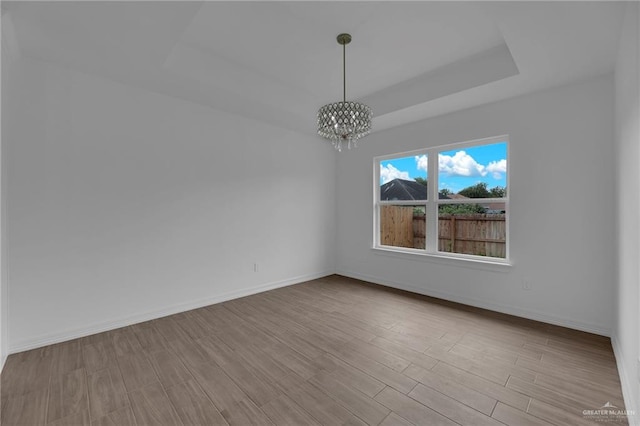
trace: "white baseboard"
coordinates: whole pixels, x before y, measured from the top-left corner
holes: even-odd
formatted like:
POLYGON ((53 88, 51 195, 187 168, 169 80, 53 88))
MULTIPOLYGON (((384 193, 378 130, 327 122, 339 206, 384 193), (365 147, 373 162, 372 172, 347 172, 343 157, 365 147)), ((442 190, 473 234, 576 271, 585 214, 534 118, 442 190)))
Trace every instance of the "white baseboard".
POLYGON ((625 409, 633 411, 636 415, 628 417, 629 426, 640 426, 640 401, 636 401, 633 399, 632 384, 635 380, 634 374, 629 374, 625 360, 617 337, 614 333, 611 337, 611 341, 620 379, 623 396, 625 405, 625 409))
POLYGON ((485 309, 551 324, 587 332, 608 337, 611 335, 611 330, 595 324, 591 324, 556 316, 543 312, 504 305, 489 301, 461 296, 427 288, 418 287, 408 284, 350 271, 339 270, 335 273, 337 274, 381 285, 437 298, 485 309))
POLYGON ((9 347, 9 354, 20 352, 70 340, 139 323, 198 308, 278 288, 300 283, 334 274, 334 270, 304 275, 273 282, 263 284, 253 287, 225 293, 205 299, 169 306, 164 308, 122 318, 118 318, 68 330, 54 334, 50 334, 10 342, 9 347))

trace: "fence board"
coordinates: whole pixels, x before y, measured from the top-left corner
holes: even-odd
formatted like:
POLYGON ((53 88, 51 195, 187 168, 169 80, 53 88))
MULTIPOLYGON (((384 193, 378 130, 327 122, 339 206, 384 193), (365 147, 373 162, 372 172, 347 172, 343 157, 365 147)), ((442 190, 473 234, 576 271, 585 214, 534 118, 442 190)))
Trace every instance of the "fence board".
POLYGON ((392 206, 386 205, 381 207, 381 241, 383 245, 414 248, 413 218, 413 206, 392 206))
POLYGON ((426 239, 426 216, 423 214, 419 214, 413 213, 413 248, 425 249, 426 239))
POLYGON ((504 214, 471 214, 467 215, 439 215, 439 238, 438 249, 442 251, 476 255, 504 258, 506 257, 506 223, 504 214))
MULTIPOLYGON (((502 258, 506 258, 506 223, 504 214, 470 214, 468 215, 440 215, 438 219, 438 250, 442 251, 502 258)), ((414 206, 400 206, 386 205, 381 207, 381 241, 383 245, 424 249, 426 238, 426 219, 424 214, 414 214, 414 206)))

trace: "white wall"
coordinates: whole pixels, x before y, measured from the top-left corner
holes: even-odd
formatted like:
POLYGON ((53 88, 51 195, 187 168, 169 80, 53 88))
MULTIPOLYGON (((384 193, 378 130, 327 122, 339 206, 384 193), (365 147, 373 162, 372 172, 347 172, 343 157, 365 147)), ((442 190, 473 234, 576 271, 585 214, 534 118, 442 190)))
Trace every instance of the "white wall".
MULTIPOLYGON (((6 248, 4 244, 5 234, 2 224, 4 216, 2 213, 5 205, 5 191, 1 188, 6 179, 2 179, 2 173, 6 170, 2 165, 2 139, 0 135, 0 373, 6 360, 6 347, 5 343, 6 335, 6 322, 5 317, 7 311, 4 305, 6 298, 4 297, 5 280, 3 279, 5 270, 3 259, 3 254, 6 248)), ((5 97, 2 97, 2 92, 1 88, 7 80, 7 71, 2 69, 2 61, 0 58, 0 79, 2 83, 0 85, 0 99, 5 103, 5 97)), ((5 56, 5 44, 2 35, 3 30, 2 19, 0 19, 0 48, 1 56, 5 56)), ((0 106, 0 124, 2 121, 2 109, 0 106)))
POLYGON ((346 153, 338 157, 338 273, 438 297, 607 335, 611 332, 615 291, 615 217, 613 135, 613 81, 610 75, 579 83, 454 113, 371 135, 360 143, 357 151, 346 153), (503 134, 510 136, 510 249, 513 267, 484 268, 467 262, 432 258, 391 255, 371 249, 373 237, 372 193, 373 157, 382 155, 503 134), (526 276, 532 280, 533 290, 525 291, 521 282, 526 276))
MULTIPOLYGON (((2 173, 5 169, 2 166, 2 139, 0 135, 0 373, 6 360, 6 349, 5 340, 6 336, 5 329, 6 323, 4 316, 7 312, 4 306, 6 300, 3 296, 3 291, 5 286, 5 282, 2 278, 5 270, 2 260, 2 254, 6 248, 4 244, 5 234, 2 225, 2 211, 5 205, 4 198, 6 192, 2 189, 2 185, 5 181, 2 177, 2 173)), ((2 35, 3 31, 2 16, 0 16, 0 57, 4 56, 5 48, 4 40, 2 35)), ((2 73, 2 61, 0 58, 0 79, 2 83, 0 85, 0 98, 3 104, 5 98, 1 96, 2 92, 1 88, 4 84, 6 80, 6 71, 2 73)), ((2 109, 0 106, 0 124, 2 121, 2 109)))
POLYGON ((8 190, 9 352, 16 351, 162 315, 276 286, 326 275, 335 271, 332 249, 335 242, 335 152, 320 140, 184 101, 28 59, 21 59, 11 83, 17 94, 10 106, 15 117, 3 136, 3 155, 8 156, 8 190))
POLYGON ((10 108, 7 108, 15 94, 15 92, 9 83, 15 70, 14 63, 19 53, 15 39, 12 22, 9 14, 3 11, 0 21, 0 35, 1 55, 0 64, 1 84, 2 88, 0 114, 2 125, 2 129, 0 137, 0 371, 2 370, 8 354, 8 346, 7 342, 8 332, 8 287, 6 257, 7 250, 5 225, 6 213, 6 157, 2 152, 6 144, 2 142, 5 134, 6 124, 13 119, 10 108))
POLYGON ((618 192, 616 207, 618 226, 617 233, 618 237, 617 246, 618 261, 617 294, 616 308, 617 316, 612 340, 616 356, 627 407, 638 414, 630 419, 630 423, 640 425, 640 374, 638 370, 640 362, 640 316, 639 312, 640 300, 640 229, 639 225, 640 211, 640 85, 639 80, 640 62, 640 8, 638 3, 628 3, 625 15, 616 66, 615 79, 615 138, 617 173, 616 178, 616 185, 618 192))

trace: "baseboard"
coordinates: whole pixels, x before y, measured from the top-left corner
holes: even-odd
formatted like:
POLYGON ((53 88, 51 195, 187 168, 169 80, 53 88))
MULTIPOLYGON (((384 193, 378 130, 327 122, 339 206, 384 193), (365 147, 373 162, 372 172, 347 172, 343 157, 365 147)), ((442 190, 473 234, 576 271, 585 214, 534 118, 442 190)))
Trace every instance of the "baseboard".
POLYGON ((626 367, 627 363, 626 363, 617 337, 614 332, 611 337, 611 342, 618 370, 626 410, 629 410, 635 413, 635 415, 628 417, 629 426, 640 426, 640 401, 633 400, 632 383, 634 383, 634 378, 633 374, 630 375, 626 367))
POLYGON ((334 274, 333 270, 311 274, 303 275, 283 280, 263 284, 253 287, 225 293, 212 297, 191 302, 183 303, 135 315, 67 330, 59 333, 40 336, 36 338, 23 339, 9 344, 9 354, 20 352, 66 341, 147 321, 194 309, 263 292, 320 278, 334 274))
POLYGON ((612 330, 597 325, 577 321, 552 315, 542 312, 504 305, 484 300, 461 296, 426 288, 418 287, 408 284, 350 271, 338 270, 337 274, 385 286, 420 294, 476 307, 520 317, 542 322, 609 337, 612 330))

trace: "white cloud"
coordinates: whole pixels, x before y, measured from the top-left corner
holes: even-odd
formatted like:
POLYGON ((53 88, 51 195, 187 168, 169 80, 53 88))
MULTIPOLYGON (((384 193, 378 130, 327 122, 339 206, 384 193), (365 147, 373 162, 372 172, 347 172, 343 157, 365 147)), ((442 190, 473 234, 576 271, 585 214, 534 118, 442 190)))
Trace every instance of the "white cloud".
POLYGON ((415 158, 417 166, 416 166, 418 170, 424 170, 426 173, 428 169, 428 159, 426 155, 422 155, 420 156, 415 156, 415 158))
POLYGON ((448 175, 449 176, 461 176, 466 177, 485 176, 487 173, 486 167, 476 162, 474 158, 469 155, 463 150, 457 152, 452 156, 444 155, 440 154, 438 159, 439 161, 439 171, 448 175))
POLYGON ((382 180, 382 184, 386 183, 397 178, 407 180, 412 180, 409 175, 408 171, 401 171, 396 168, 391 164, 384 166, 380 163, 380 176, 382 180))
POLYGON ((494 179, 501 179, 503 173, 506 173, 507 169, 507 163, 506 159, 502 159, 498 161, 491 161, 486 167, 486 169, 490 174, 491 172, 494 179))

